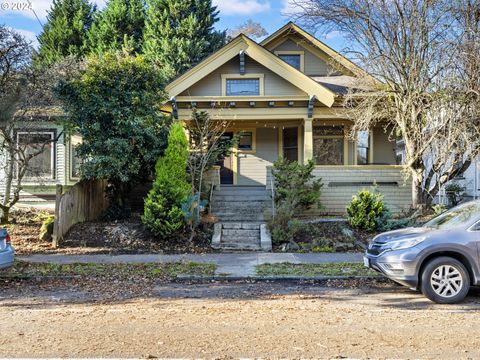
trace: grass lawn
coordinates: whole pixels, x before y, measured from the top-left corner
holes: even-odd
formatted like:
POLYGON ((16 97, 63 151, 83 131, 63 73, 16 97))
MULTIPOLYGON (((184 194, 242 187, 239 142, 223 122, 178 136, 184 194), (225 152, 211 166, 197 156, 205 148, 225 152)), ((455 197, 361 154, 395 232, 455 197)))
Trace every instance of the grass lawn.
POLYGON ((264 264, 256 266, 256 272, 258 276, 379 276, 378 273, 368 269, 361 263, 334 263, 312 264, 277 263, 275 264, 264 264))
POLYGON ((116 264, 78 263, 68 264, 33 263, 20 261, 16 261, 13 267, 4 270, 1 274, 2 277, 17 277, 19 278, 33 276, 72 276, 95 277, 102 277, 118 279, 128 279, 133 278, 154 279, 158 278, 165 279, 173 278, 180 274, 193 275, 210 276, 214 274, 217 266, 214 264, 207 264, 191 262, 165 263, 116 264))

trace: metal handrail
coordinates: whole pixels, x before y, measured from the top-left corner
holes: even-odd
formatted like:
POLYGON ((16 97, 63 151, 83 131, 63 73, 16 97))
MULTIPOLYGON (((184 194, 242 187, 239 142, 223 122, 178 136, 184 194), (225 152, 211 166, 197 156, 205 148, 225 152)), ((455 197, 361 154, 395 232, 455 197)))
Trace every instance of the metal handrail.
POLYGON ((213 190, 214 190, 214 183, 212 182, 211 184, 209 198, 209 204, 208 202, 209 210, 210 214, 213 213, 212 208, 213 190))

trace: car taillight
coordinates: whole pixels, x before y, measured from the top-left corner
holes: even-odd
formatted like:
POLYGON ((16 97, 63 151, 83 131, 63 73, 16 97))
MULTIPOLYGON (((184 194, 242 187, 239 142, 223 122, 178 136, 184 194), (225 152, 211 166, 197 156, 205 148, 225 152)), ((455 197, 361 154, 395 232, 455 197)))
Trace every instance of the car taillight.
POLYGON ((9 234, 7 234, 5 239, 6 243, 7 244, 11 244, 11 238, 9 234))

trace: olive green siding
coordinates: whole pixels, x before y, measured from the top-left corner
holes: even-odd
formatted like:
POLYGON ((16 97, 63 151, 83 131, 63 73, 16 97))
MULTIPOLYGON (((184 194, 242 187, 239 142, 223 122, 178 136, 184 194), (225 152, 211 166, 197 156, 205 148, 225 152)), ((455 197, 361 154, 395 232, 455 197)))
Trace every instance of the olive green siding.
MULTIPOLYGON (((214 71, 185 91, 180 96, 222 96, 222 74, 238 74, 239 78, 242 76, 239 73, 239 65, 240 63, 239 56, 237 56, 214 71)), ((245 66, 245 74, 264 74, 264 81, 265 95, 278 96, 287 95, 297 96, 305 95, 307 94, 273 72, 247 56, 245 56, 246 63, 245 66)))
POLYGON ((384 131, 383 127, 375 127, 372 132, 373 134, 373 164, 396 164, 396 157, 395 142, 389 140, 389 134, 384 131))
POLYGON ((256 150, 251 153, 247 152, 243 153, 239 150, 237 158, 238 164, 238 170, 237 185, 266 185, 266 167, 271 165, 278 157, 277 129, 271 128, 258 128, 256 134, 256 150))
POLYGON ((326 76, 330 75, 335 72, 332 66, 319 58, 315 55, 310 52, 304 47, 300 45, 302 43, 298 43, 291 40, 286 40, 274 49, 273 48, 273 52, 278 51, 304 51, 304 74, 311 76, 326 76))
MULTIPOLYGON (((302 215, 310 215, 331 214, 344 215, 346 207, 354 194, 363 189, 371 190, 371 186, 375 183, 377 184, 377 190, 383 194, 386 205, 393 213, 399 213, 410 208, 412 202, 411 179, 405 180, 403 176, 403 167, 399 166, 351 166, 347 167, 335 166, 317 166, 314 170, 313 174, 318 178, 322 178, 323 186, 321 200, 322 209, 311 209, 302 215)), ((268 167, 267 182, 267 192, 271 191, 270 185, 271 171, 268 167)))

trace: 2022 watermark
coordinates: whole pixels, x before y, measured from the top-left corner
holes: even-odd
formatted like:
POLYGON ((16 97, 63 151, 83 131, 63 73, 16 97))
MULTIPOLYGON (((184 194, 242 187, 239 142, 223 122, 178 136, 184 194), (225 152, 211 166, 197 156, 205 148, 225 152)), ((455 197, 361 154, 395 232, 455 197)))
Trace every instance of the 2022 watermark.
POLYGON ((27 1, 18 2, 12 1, 11 2, 5 1, 0 1, 0 11, 29 11, 33 10, 33 7, 31 2, 27 1))

